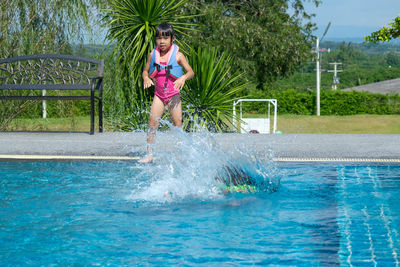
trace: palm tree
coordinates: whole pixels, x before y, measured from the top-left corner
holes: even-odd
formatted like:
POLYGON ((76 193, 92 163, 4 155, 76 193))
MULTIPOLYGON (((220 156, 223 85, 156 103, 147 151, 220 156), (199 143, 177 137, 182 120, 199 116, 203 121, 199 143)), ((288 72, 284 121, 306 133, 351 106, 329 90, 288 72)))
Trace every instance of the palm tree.
POLYGON ((182 98, 184 109, 184 126, 185 130, 191 131, 195 130, 199 127, 215 132, 228 131, 232 126, 232 109, 233 101, 239 98, 236 96, 245 89, 248 84, 243 81, 243 75, 232 71, 232 60, 234 59, 225 52, 218 56, 216 48, 199 48, 197 52, 192 51, 189 57, 189 63, 193 68, 195 75, 193 79, 186 82, 186 86, 182 92, 182 98))
POLYGON ((143 89, 141 74, 143 70, 148 56, 155 46, 154 36, 157 25, 163 22, 168 22, 173 26, 178 38, 177 41, 180 46, 185 45, 178 39, 194 28, 192 24, 185 22, 194 17, 180 14, 180 8, 189 0, 111 0, 107 16, 109 29, 108 36, 114 46, 112 55, 117 62, 118 74, 120 85, 115 87, 120 91, 113 93, 120 96, 114 111, 119 119, 117 121, 119 128, 126 129, 130 127, 137 128, 145 128, 148 117, 147 113, 142 111, 148 111, 150 104, 152 94, 147 90, 143 89))

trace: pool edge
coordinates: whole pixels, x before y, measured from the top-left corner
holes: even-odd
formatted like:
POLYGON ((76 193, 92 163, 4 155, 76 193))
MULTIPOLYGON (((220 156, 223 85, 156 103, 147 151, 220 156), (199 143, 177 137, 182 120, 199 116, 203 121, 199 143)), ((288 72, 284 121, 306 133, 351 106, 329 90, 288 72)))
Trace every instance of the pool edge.
MULTIPOLYGON (((84 155, 28 155, 6 154, 0 154, 0 161, 15 160, 30 160, 34 161, 47 160, 55 161, 60 160, 64 161, 66 160, 70 160, 77 161, 75 160, 92 161, 90 160, 99 161, 137 161, 141 158, 137 156, 106 156, 84 155)), ((274 157, 272 161, 279 162, 360 162, 383 163, 400 163, 400 158, 340 158, 314 157, 310 158, 304 157, 274 157)))
POLYGON ((34 161, 47 160, 55 160, 53 161, 60 160, 100 160, 123 161, 136 161, 140 159, 140 157, 118 156, 105 156, 83 155, 10 155, 0 154, 0 160, 30 160, 34 161))
POLYGON ((392 158, 328 158, 324 157, 318 158, 319 157, 312 158, 308 158, 288 157, 281 157, 277 158, 274 158, 274 161, 281 162, 363 162, 384 163, 400 163, 400 159, 392 158))

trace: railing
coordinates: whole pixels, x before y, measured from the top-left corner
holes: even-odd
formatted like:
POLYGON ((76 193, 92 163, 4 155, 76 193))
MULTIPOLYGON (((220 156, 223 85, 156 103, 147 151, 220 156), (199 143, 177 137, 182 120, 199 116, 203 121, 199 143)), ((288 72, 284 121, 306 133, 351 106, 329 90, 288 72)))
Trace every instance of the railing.
MULTIPOLYGON (((277 100, 275 99, 240 99, 238 100, 233 102, 233 122, 234 130, 237 131, 238 127, 237 122, 236 109, 236 105, 240 103, 240 118, 239 116, 240 121, 243 121, 242 112, 242 103, 245 102, 268 102, 268 122, 270 121, 271 111, 271 103, 274 107, 274 116, 273 129, 272 133, 276 133, 277 123, 277 100)), ((249 119, 248 119, 246 120, 251 120, 249 119)), ((270 125, 267 126, 270 127, 270 125)))

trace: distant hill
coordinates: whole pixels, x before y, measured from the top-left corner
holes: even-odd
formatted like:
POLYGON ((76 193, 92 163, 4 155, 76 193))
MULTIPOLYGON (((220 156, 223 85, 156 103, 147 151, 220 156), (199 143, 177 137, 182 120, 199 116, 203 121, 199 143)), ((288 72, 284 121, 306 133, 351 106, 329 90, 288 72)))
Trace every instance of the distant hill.
MULTIPOLYGON (((328 30, 324 39, 325 41, 342 42, 363 43, 364 41, 363 37, 369 35, 373 32, 379 30, 379 26, 372 26, 350 25, 337 25, 337 23, 333 23, 328 30)), ((317 29, 312 33, 316 36, 322 37, 326 28, 326 25, 318 25, 318 29, 317 29)), ((400 44, 400 40, 393 40, 389 42, 392 44, 400 44)))
MULTIPOLYGON (((357 43, 358 44, 365 43, 364 38, 362 37, 331 37, 329 38, 324 38, 325 41, 329 41, 338 43, 345 42, 357 43)), ((392 40, 388 43, 385 44, 394 45, 400 45, 400 39, 394 39, 396 40, 392 40)))
MULTIPOLYGON (((326 40, 321 43, 320 47, 333 50, 339 48, 340 46, 343 42, 347 43, 351 43, 353 48, 357 50, 359 50, 366 54, 384 54, 392 52, 395 53, 399 53, 400 55, 400 40, 395 40, 395 42, 385 43, 375 43, 377 44, 363 42, 365 43, 358 42, 344 41, 336 41, 326 40)), ((353 38, 348 38, 350 40, 353 38)))
POLYGON ((359 43, 363 43, 364 41, 363 37, 332 37, 328 38, 325 38, 325 41, 335 42, 337 43, 346 42, 359 43))

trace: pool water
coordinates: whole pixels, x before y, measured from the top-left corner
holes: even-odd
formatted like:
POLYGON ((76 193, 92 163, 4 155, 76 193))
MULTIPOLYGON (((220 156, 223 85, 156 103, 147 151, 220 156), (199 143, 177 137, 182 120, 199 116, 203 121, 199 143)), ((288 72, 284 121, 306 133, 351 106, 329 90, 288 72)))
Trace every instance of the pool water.
POLYGON ((400 248, 400 196, 400 165, 314 164, 278 164, 265 161, 264 167, 277 190, 246 194, 225 194, 214 187, 206 172, 188 174, 186 170, 166 170, 160 175, 161 167, 156 164, 145 166, 125 162, 0 162, 0 265, 205 265, 253 265, 290 266, 341 265, 345 266, 362 265, 373 266, 378 265, 399 266, 400 248), (177 173, 180 178, 172 177, 169 173, 177 173))

